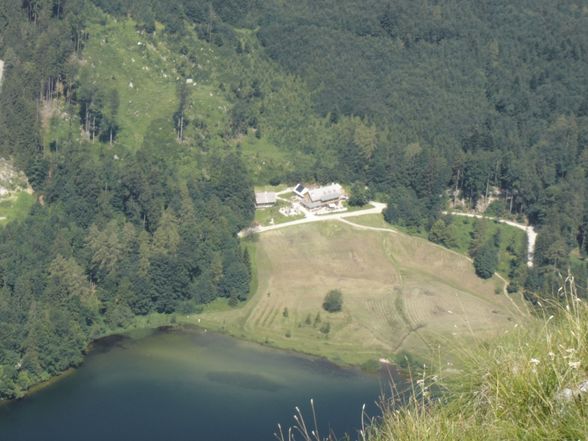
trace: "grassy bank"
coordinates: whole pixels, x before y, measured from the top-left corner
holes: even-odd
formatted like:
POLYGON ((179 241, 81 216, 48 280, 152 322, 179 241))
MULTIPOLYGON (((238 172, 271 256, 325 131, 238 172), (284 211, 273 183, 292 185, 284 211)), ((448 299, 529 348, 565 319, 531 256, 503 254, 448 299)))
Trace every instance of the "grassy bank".
POLYGON ((425 392, 424 397, 403 408, 386 411, 383 419, 366 433, 363 441, 446 440, 573 440, 588 439, 588 388, 585 383, 588 379, 588 307, 574 296, 571 280, 566 281, 566 307, 546 308, 543 321, 509 329, 506 335, 490 343, 460 354, 463 367, 458 371, 451 372, 444 366, 438 366, 426 373, 416 387, 425 392), (434 386, 444 389, 443 400, 427 398, 427 391, 434 386))
MULTIPOLYGON (((481 244, 498 234, 500 238, 497 272, 507 278, 512 270, 513 261, 526 256, 526 249, 527 239, 524 231, 509 225, 490 220, 478 220, 466 217, 452 216, 450 220, 450 227, 455 240, 451 249, 465 256, 469 256, 474 239, 475 222, 483 222, 481 244)), ((428 234, 424 231, 418 231, 395 225, 388 224, 381 215, 368 215, 353 219, 354 223, 377 228, 391 228, 407 234, 427 240, 428 234)))

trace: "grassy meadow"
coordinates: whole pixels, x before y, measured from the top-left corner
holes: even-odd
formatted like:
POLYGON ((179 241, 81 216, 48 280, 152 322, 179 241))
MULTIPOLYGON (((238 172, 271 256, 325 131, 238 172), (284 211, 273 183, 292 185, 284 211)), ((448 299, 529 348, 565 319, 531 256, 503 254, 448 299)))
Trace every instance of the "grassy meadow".
MULTIPOLYGON (((511 260, 518 255, 526 257, 527 250, 526 247, 527 242, 526 233, 518 228, 490 220, 483 220, 486 226, 484 232, 484 240, 488 240, 499 231, 501 239, 499 249, 499 257, 498 272, 505 276, 509 274, 511 260)), ((456 238, 456 250, 466 255, 472 242, 472 234, 474 230, 475 219, 458 216, 453 216, 451 219, 456 238)))
POLYGON ((337 362, 359 364, 405 352, 418 356, 427 356, 440 345, 449 346, 494 335, 524 319, 518 307, 519 298, 502 295, 503 283, 497 278, 484 281, 475 276, 471 263, 466 258, 420 239, 402 234, 359 230, 350 225, 335 221, 303 225, 267 232, 246 243, 250 250, 255 273, 254 282, 255 293, 248 303, 236 309, 208 308, 201 314, 185 317, 180 320, 274 346, 327 357, 337 362), (327 291, 339 288, 343 293, 344 302, 342 312, 329 314, 321 308, 327 291))
MULTIPOLYGON (((500 237, 498 272, 506 278, 510 271, 511 261, 517 257, 517 255, 526 257, 527 250, 526 246, 527 242, 526 233, 519 229, 509 225, 489 220, 485 220, 484 240, 488 240, 499 231, 500 237)), ((451 218, 451 224, 455 237, 455 246, 451 249, 466 256, 469 254, 469 249, 473 241, 473 235, 475 219, 457 216, 451 218)), ((371 227, 394 229, 400 232, 407 232, 406 229, 393 225, 388 224, 381 215, 366 215, 354 219, 353 222, 359 224, 371 227)), ((406 233, 426 240, 426 234, 420 234, 413 231, 406 233)))

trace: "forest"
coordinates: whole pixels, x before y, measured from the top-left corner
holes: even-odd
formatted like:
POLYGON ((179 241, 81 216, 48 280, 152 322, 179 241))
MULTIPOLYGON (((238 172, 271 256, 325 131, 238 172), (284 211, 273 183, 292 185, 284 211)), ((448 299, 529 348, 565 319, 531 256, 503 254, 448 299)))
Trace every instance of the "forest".
MULTIPOLYGON (((557 296, 561 273, 572 268, 581 294, 587 296, 588 198, 588 12, 582 1, 523 0, 515 3, 504 1, 426 0, 323 0, 288 2, 276 0, 22 0, 17 8, 10 0, 0 0, 0 58, 6 63, 0 98, 0 156, 9 157, 26 173, 38 199, 25 220, 8 224, 0 233, 0 399, 19 396, 32 385, 81 362, 83 351, 93 338, 127 327, 135 317, 153 313, 192 312, 220 296, 233 305, 247 298, 251 278, 249 257, 235 235, 253 220, 253 184, 340 181, 363 193, 359 199, 374 197, 388 202, 385 219, 451 247, 452 218, 441 215, 450 202, 458 200, 470 208, 496 193, 493 209, 501 215, 527 220, 539 230, 533 269, 513 261, 511 291, 523 290, 528 298, 557 296), (116 22, 131 22, 140 38, 153 46, 164 45, 177 62, 173 106, 159 117, 139 122, 146 128, 139 142, 130 137, 123 91, 93 78, 86 52, 93 33, 116 22), (186 79, 204 84, 230 106, 226 118, 199 116, 186 79), (215 51, 213 76, 207 69, 196 43, 215 51), (47 120, 43 112, 57 102, 64 116, 47 120)), ((472 254, 482 277, 494 263, 500 236, 480 241, 482 226, 476 226, 472 254)), ((152 102, 152 107, 164 109, 164 103, 152 102)))

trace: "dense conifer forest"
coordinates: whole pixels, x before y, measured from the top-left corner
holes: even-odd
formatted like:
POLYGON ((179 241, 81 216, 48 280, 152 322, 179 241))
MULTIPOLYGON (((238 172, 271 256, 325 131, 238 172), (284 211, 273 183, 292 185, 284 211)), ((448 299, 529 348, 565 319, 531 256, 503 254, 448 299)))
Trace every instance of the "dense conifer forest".
MULTIPOLYGON (((523 261, 513 262, 511 281, 528 296, 557 296, 561 271, 574 270, 580 295, 586 296, 588 235, 588 8, 582 1, 350 0, 306 0, 291 2, 273 0, 22 0, 0 0, 0 58, 6 63, 0 98, 0 157, 10 157, 26 174, 38 200, 25 220, 9 224, 0 231, 0 399, 20 396, 29 386, 77 364, 91 339, 128 326, 135 317, 154 313, 191 312, 220 296, 233 305, 247 298, 251 278, 249 258, 235 234, 253 220, 253 184, 340 181, 355 188, 360 201, 374 196, 389 203, 385 219, 446 244, 451 221, 440 213, 456 198, 471 208, 492 193, 498 196, 493 208, 498 214, 526 219, 539 230, 534 268, 527 270, 523 261), (175 109, 164 118, 144 122, 148 131, 139 143, 124 143, 120 91, 89 79, 85 48, 93 30, 114 22, 130 21, 141 39, 151 45, 163 44, 178 59, 175 109), (215 135, 211 122, 190 114, 188 79, 209 83, 231 106, 215 135), (196 39, 216 49, 217 77, 197 76, 204 58, 194 49, 196 39), (68 127, 69 136, 57 136, 42 113, 57 101, 64 113, 56 125, 68 127), (250 153, 241 141, 251 134, 272 148, 272 154, 250 153)), ((493 264, 492 243, 478 243, 480 274, 493 264)))

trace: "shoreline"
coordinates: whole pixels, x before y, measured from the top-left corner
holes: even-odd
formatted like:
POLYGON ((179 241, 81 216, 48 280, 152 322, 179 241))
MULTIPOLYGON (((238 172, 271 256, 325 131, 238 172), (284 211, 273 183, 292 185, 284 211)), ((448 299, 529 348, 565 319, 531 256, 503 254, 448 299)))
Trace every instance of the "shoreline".
POLYGON ((116 343, 127 338, 133 339, 132 333, 145 334, 134 337, 138 339, 145 338, 155 332, 190 330, 197 330, 203 333, 211 333, 243 342, 253 344, 272 350, 309 359, 330 363, 342 369, 356 370, 367 375, 375 375, 386 371, 388 375, 392 369, 396 374, 403 376, 403 370, 393 361, 385 364, 378 360, 378 369, 373 369, 358 364, 346 363, 339 360, 334 360, 327 357, 289 348, 285 348, 235 335, 221 330, 211 330, 193 323, 171 323, 173 315, 170 315, 169 321, 156 324, 152 326, 134 327, 116 332, 109 333, 96 338, 89 342, 83 354, 84 360, 77 366, 71 367, 66 370, 43 381, 34 384, 24 392, 23 396, 5 400, 0 400, 0 408, 28 399, 76 373, 79 368, 85 363, 87 358, 92 352, 102 350, 96 346, 102 341, 112 339, 117 340, 105 346, 108 350, 116 345, 116 343))

